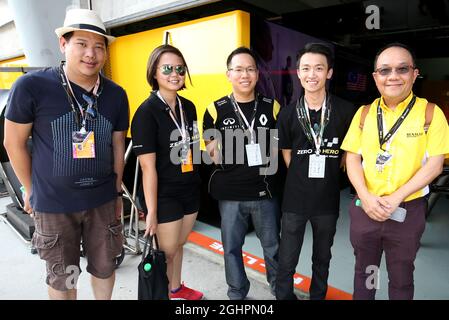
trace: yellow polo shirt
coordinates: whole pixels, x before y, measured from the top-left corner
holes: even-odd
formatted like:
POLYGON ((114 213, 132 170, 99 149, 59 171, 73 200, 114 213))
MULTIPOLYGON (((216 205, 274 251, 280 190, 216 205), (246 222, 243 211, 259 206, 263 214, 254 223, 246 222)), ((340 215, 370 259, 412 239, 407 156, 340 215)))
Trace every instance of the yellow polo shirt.
MULTIPOLYGON (((415 104, 406 118, 392 138, 388 151, 393 156, 380 173, 376 168, 376 158, 380 150, 377 123, 377 106, 380 98, 376 99, 371 105, 365 120, 363 130, 359 129, 361 114, 363 107, 359 108, 353 119, 350 127, 342 144, 341 149, 361 155, 366 184, 369 192, 378 196, 389 195, 410 180, 425 163, 428 157, 445 154, 449 154, 449 130, 447 121, 441 109, 436 105, 431 124, 426 135, 424 131, 425 115, 427 100, 417 97, 415 104)), ((384 122, 384 137, 405 109, 413 97, 412 93, 392 111, 384 103, 383 98, 381 102, 384 122)), ((404 201, 409 201, 425 195, 430 191, 427 186, 408 197, 404 201)), ((382 146, 386 149, 387 143, 382 146)))

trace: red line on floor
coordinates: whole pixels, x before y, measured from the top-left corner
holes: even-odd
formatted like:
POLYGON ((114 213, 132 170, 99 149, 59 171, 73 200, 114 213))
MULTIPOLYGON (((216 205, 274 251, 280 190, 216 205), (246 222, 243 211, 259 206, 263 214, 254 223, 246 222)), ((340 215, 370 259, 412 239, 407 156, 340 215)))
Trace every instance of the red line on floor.
MULTIPOLYGON (((222 243, 219 241, 194 231, 192 231, 188 238, 189 241, 206 249, 213 252, 223 255, 222 243)), ((243 256, 245 265, 250 268, 264 274, 266 273, 264 262, 264 259, 258 257, 250 254, 246 252, 243 252, 243 256)), ((328 290, 326 297, 326 300, 352 300, 352 295, 348 293, 330 286, 329 285, 328 290)), ((311 278, 295 273, 294 278, 295 287, 300 290, 304 292, 308 292, 310 285, 311 278)))

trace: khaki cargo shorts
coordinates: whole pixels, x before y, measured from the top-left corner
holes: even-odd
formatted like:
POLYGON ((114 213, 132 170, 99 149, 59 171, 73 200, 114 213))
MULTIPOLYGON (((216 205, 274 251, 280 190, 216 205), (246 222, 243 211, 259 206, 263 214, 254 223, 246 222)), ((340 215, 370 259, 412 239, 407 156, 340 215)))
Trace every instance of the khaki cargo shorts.
POLYGON ((37 250, 41 259, 46 261, 47 278, 46 283, 53 288, 60 291, 65 291, 76 288, 78 277, 81 272, 80 265, 80 247, 81 239, 87 263, 86 271, 98 278, 105 279, 112 275, 116 267, 115 258, 122 253, 123 243, 122 225, 115 217, 116 199, 99 207, 79 212, 66 214, 62 213, 56 213, 35 212, 34 216, 35 224, 35 230, 32 240, 32 244, 37 250))

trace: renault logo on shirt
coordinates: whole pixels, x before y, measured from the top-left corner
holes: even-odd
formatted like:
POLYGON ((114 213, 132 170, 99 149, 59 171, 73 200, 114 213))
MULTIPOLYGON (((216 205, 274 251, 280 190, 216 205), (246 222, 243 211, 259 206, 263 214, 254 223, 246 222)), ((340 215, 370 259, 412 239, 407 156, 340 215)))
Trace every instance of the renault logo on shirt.
POLYGON ((265 114, 262 114, 259 119, 260 124, 264 126, 267 124, 268 120, 265 114))
POLYGON ((235 119, 231 118, 227 118, 223 120, 223 124, 226 126, 235 124, 235 119))

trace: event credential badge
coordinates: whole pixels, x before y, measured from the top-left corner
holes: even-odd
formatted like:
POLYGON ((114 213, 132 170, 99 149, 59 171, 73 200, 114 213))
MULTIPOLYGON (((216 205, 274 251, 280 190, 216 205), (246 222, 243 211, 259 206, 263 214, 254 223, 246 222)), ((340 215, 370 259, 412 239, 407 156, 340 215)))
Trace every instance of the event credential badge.
POLYGON ((383 170, 385 167, 387 163, 389 163, 392 158, 392 155, 387 151, 385 151, 378 154, 376 158, 376 168, 379 173, 383 172, 383 170))
POLYGON ((313 154, 309 156, 309 168, 308 177, 311 178, 324 178, 325 176, 325 166, 326 156, 322 155, 319 155, 313 154))
POLYGON ((263 164, 262 159, 261 153, 260 146, 259 144, 248 144, 244 147, 246 147, 246 153, 248 162, 248 166, 258 166, 263 164))
POLYGON ((95 158, 95 145, 94 132, 92 131, 84 132, 78 131, 72 132, 72 143, 73 157, 74 159, 89 158, 95 158))
POLYGON ((191 150, 192 149, 183 147, 181 153, 181 167, 182 173, 192 172, 193 171, 193 167, 192 154, 191 150))

